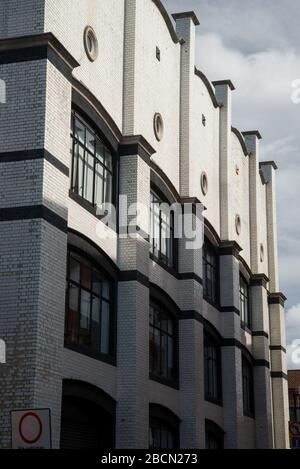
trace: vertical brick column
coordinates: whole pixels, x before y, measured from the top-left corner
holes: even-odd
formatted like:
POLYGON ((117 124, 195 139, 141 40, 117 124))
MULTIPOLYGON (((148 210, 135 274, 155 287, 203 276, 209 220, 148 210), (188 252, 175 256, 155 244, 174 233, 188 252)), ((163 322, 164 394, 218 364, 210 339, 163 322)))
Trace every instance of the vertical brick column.
MULTIPOLYGON (((203 324, 202 309, 203 297, 202 274, 202 251, 203 233, 198 230, 200 245, 193 248, 187 244, 191 241, 184 236, 179 242, 179 299, 181 312, 179 350, 180 350, 179 364, 180 376, 180 396, 182 421, 181 426, 181 437, 180 442, 182 448, 205 448, 205 442, 204 387, 204 383, 203 378, 204 374, 203 347, 203 324)), ((183 198, 182 201, 187 212, 191 213, 195 212, 195 204, 200 203, 196 200, 183 198)))
POLYGON ((225 241, 221 244, 220 251, 220 308, 222 316, 222 327, 224 340, 222 351, 223 387, 224 428, 225 434, 225 447, 229 449, 232 448, 239 448, 239 427, 243 412, 242 379, 242 372, 241 349, 237 346, 241 341, 241 327, 239 311, 239 262, 238 257, 240 249, 236 242, 225 241))
POLYGON ((6 81, 7 98, 0 115, 0 129, 3 134, 0 140, 0 301, 0 331, 7 344, 7 364, 0 367, 1 392, 0 397, 0 447, 9 448, 11 439, 10 413, 13 409, 50 408, 52 419, 52 439, 54 448, 59 448, 63 347, 64 341, 65 287, 66 265, 70 138, 71 85, 69 79, 76 62, 51 34, 40 34, 29 44, 30 38, 10 41, 0 40, 0 49, 6 49, 0 60, 0 77, 6 81), (32 46, 30 60, 14 62, 15 53, 21 54, 25 46, 32 46))
POLYGON ((267 291, 268 279, 265 275, 261 274, 252 275, 251 284, 251 290, 252 333, 253 339, 252 349, 255 362, 254 372, 255 396, 255 414, 256 436, 256 447, 263 449, 270 449, 274 447, 273 434, 273 416, 270 369, 269 315, 268 304, 268 295, 267 291))
POLYGON ((280 449, 289 448, 289 434, 288 425, 289 415, 288 392, 287 372, 286 349, 285 329, 284 308, 284 303, 286 299, 282 293, 271 293, 268 300, 269 304, 270 332, 271 366, 272 394, 273 398, 274 441, 276 449, 280 449))
MULTIPOLYGON (((140 214, 136 220, 129 216, 129 220, 132 225, 130 230, 131 234, 137 225, 141 234, 131 237, 120 237, 118 244, 118 262, 121 274, 118 291, 117 367, 117 400, 116 431, 116 448, 148 448, 149 408, 149 398, 148 394, 149 382, 149 239, 145 239, 141 235, 149 235, 150 179, 150 155, 154 151, 142 138, 126 137, 120 149, 120 175, 119 184, 121 196, 127 196, 127 206, 138 202, 143 205, 140 214)), ((120 220, 124 219, 124 211, 120 205, 120 220)), ((126 228, 120 226, 120 235, 126 233, 126 228)))
POLYGON ((176 32, 179 38, 183 39, 181 51, 180 104, 180 190, 181 196, 190 196, 190 150, 191 118, 190 107, 192 96, 192 81, 194 77, 195 61, 195 42, 196 32, 195 27, 200 24, 194 12, 185 12, 172 15, 176 23, 176 32))
POLYGON ((229 214, 230 210, 229 203, 230 164, 231 146, 232 108, 232 92, 235 88, 230 80, 226 80, 214 82, 216 98, 220 106, 220 232, 222 240, 230 240, 229 225, 229 214))

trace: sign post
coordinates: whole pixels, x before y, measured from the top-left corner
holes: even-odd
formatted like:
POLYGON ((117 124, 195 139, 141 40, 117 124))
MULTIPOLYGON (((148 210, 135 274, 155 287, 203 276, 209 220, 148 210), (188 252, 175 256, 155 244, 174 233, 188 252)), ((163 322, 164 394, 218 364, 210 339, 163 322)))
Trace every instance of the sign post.
POLYGON ((51 418, 50 409, 34 409, 30 410, 20 410, 11 412, 12 440, 12 449, 51 449, 51 418))

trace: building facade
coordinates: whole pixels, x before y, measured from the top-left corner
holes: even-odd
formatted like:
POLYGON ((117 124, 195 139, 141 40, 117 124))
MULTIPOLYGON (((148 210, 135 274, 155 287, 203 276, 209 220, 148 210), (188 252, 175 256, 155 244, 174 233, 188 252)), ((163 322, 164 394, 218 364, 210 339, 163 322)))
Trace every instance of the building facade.
POLYGON ((6 363, 0 366, 0 448, 10 448, 11 440, 10 412, 15 409, 51 408, 53 447, 182 448, 288 448, 288 402, 284 323, 284 297, 278 286, 275 162, 259 162, 259 131, 240 131, 233 127, 231 113, 233 85, 229 79, 211 83, 195 65, 196 29, 200 23, 193 12, 179 13, 170 18, 159 0, 31 0, 24 2, 5 0, 0 4, 0 78, 6 83, 6 101, 0 105, 0 336, 6 342, 6 363), (189 208, 192 217, 201 201, 204 206, 204 245, 192 250, 186 236, 174 237, 174 214, 165 207, 175 204, 189 208), (137 218, 131 215, 129 227, 119 221, 124 215, 119 196, 126 197, 126 206, 137 203, 142 207, 137 218), (115 226, 107 226, 98 208, 109 202, 115 205, 119 214, 115 226))
POLYGON ((290 444, 292 449, 300 449, 300 370, 288 370, 288 381, 289 403, 289 420, 290 444))

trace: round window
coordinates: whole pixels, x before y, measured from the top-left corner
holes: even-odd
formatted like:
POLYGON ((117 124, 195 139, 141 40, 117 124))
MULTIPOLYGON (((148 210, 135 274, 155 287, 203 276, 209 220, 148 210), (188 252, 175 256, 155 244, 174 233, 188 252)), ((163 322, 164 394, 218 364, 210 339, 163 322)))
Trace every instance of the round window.
POLYGON ((87 26, 84 31, 84 45, 86 53, 90 61, 95 61, 98 55, 98 42, 95 31, 94 30, 91 26, 87 26))
POLYGON ((201 189, 204 196, 207 195, 208 191, 208 178, 206 172, 202 172, 201 177, 201 189))
POLYGON ((264 262, 264 246, 262 243, 260 246, 260 261, 263 262, 264 262))
POLYGON ((162 140, 164 131, 164 126, 162 117, 160 113, 156 113, 154 116, 154 133, 157 140, 160 141, 162 140))
POLYGON ((236 230, 236 232, 239 236, 241 233, 241 220, 240 215, 236 215, 235 224, 236 230))

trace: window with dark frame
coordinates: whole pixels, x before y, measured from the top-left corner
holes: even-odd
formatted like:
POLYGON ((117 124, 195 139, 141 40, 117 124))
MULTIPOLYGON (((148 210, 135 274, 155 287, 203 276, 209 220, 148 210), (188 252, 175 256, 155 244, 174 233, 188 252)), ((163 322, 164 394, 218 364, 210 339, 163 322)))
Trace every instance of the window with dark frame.
POLYGON ((177 445, 178 436, 176 431, 168 425, 162 420, 157 418, 150 417, 149 434, 149 449, 176 449, 177 445))
POLYGON ((150 251, 154 258, 160 261, 169 267, 174 267, 174 213, 169 208, 171 205, 164 201, 151 189, 150 208, 150 228, 151 226, 150 234, 150 251))
POLYGON ((105 203, 111 203, 113 194, 113 161, 111 152, 103 143, 99 135, 74 111, 72 115, 71 142, 71 190, 80 196, 94 206, 100 206, 105 203))
POLYGON ((242 325, 248 327, 250 330, 251 326, 250 301, 249 292, 249 286, 244 277, 240 274, 240 287, 239 291, 240 295, 240 313, 241 321, 242 325))
POLYGON ((243 406, 244 414, 250 416, 254 416, 254 383, 253 366, 246 357, 242 357, 242 372, 243 394, 243 406))
POLYGON ((203 291, 204 299, 213 304, 213 305, 217 305, 219 300, 218 287, 219 289, 218 268, 218 258, 216 253, 212 245, 205 239, 203 247, 203 291))
POLYGON ((66 310, 65 331, 65 337, 66 341, 85 347, 94 352, 112 357, 112 342, 111 338, 112 324, 112 287, 110 281, 97 268, 84 258, 69 250, 68 255, 67 278, 66 310))
POLYGON ((204 335, 204 374, 205 396, 205 400, 220 404, 222 401, 222 385, 221 362, 221 346, 209 333, 205 332, 204 335))
POLYGON ((150 353, 150 364, 150 376, 163 379, 165 381, 176 382, 177 378, 177 325, 174 317, 161 305, 152 301, 150 303, 150 335, 149 339, 150 353))
POLYGON ((212 422, 208 421, 206 421, 205 427, 206 449, 213 449, 217 450, 220 449, 224 449, 224 432, 217 425, 212 422))

